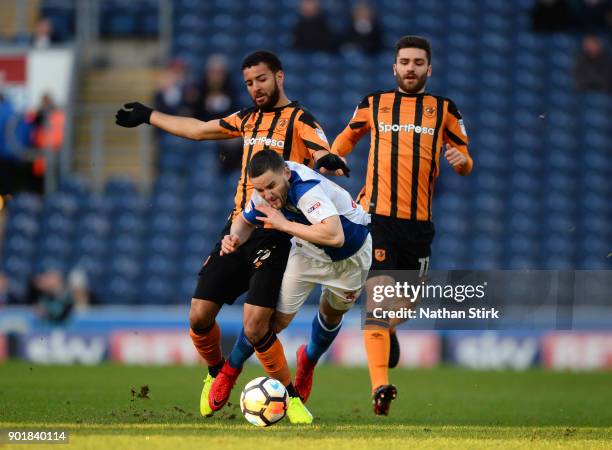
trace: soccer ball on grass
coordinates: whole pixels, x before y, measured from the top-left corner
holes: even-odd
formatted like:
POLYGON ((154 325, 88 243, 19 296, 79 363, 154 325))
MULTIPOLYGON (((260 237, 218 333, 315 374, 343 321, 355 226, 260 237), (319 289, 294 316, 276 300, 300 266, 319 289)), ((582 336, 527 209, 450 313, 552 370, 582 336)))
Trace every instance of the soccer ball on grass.
POLYGON ((247 421, 256 426, 265 427, 272 425, 285 417, 288 405, 288 394, 282 383, 277 380, 267 377, 258 377, 249 382, 242 391, 240 398, 240 408, 247 421))

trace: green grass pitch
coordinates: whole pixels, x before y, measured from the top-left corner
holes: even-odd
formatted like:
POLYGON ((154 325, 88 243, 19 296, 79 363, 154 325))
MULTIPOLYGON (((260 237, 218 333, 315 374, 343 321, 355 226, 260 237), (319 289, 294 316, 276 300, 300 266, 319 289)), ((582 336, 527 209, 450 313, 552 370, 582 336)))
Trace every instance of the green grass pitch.
MULTIPOLYGON (((232 404, 210 419, 201 418, 197 410, 204 369, 200 367, 123 367, 112 365, 89 367, 40 366, 19 362, 8 362, 0 365, 0 428, 65 428, 71 432, 68 448, 101 449, 136 449, 239 448, 284 449, 295 446, 301 449, 424 448, 612 448, 612 375, 608 373, 552 373, 541 371, 515 372, 483 372, 446 368, 427 370, 394 369, 390 374, 399 392, 389 417, 375 417, 371 411, 367 369, 321 366, 317 371, 313 393, 308 404, 316 419, 312 426, 293 426, 285 420, 270 428, 255 428, 243 419, 237 404, 240 389, 248 380, 264 374, 259 367, 249 366, 241 376, 232 398, 232 404), (148 399, 138 396, 145 385, 149 388, 148 399)), ((20 449, 41 447, 19 444, 4 447, 20 449)))

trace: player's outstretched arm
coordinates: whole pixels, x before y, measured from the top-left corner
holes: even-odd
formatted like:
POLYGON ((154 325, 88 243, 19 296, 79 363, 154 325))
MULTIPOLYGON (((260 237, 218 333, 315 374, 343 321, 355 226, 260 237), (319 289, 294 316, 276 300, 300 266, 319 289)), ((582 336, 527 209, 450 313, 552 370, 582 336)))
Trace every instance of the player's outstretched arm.
POLYGON ((146 106, 138 102, 126 103, 123 108, 119 110, 116 115, 116 124, 128 128, 136 127, 142 124, 147 123, 174 135, 185 138, 195 140, 207 140, 226 139, 234 137, 223 131, 218 119, 204 122, 194 118, 175 116, 162 113, 146 106))
POLYGON ((370 129, 370 125, 369 112, 370 108, 369 97, 365 96, 357 107, 351 119, 345 128, 336 138, 332 144, 331 149, 331 153, 344 157, 350 153, 358 142, 370 129))
POLYGON ((307 225, 287 220, 282 213, 272 207, 265 205, 258 205, 258 210, 266 215, 258 217, 260 221, 265 223, 270 227, 315 244, 328 246, 337 248, 342 247, 345 238, 340 219, 338 215, 330 216, 324 219, 319 223, 307 225))

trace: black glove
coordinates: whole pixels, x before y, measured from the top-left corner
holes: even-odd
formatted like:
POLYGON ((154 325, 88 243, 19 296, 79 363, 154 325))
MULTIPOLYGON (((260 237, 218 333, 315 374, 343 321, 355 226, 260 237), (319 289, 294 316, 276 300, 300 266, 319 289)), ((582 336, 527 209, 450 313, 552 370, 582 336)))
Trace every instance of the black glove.
POLYGON ((315 165, 315 169, 318 170, 322 167, 330 171, 335 171, 341 169, 345 176, 349 177, 350 170, 341 158, 337 155, 330 153, 322 157, 317 160, 315 165))
POLYGON ((140 125, 144 123, 150 123, 150 117, 153 111, 154 110, 138 102, 124 104, 124 109, 118 110, 116 114, 116 124, 125 127, 132 128, 140 125))

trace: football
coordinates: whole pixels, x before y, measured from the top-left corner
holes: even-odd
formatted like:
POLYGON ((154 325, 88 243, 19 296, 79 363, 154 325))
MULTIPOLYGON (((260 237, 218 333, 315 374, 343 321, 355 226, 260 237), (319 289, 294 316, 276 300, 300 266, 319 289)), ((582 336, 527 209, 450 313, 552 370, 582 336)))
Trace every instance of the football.
POLYGON ((275 379, 267 377, 258 377, 249 382, 244 388, 240 397, 240 407, 243 414, 247 421, 256 426, 265 427, 275 424, 285 417, 288 405, 288 395, 286 390, 282 383, 275 379))

